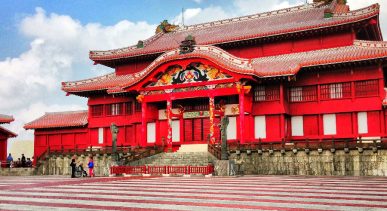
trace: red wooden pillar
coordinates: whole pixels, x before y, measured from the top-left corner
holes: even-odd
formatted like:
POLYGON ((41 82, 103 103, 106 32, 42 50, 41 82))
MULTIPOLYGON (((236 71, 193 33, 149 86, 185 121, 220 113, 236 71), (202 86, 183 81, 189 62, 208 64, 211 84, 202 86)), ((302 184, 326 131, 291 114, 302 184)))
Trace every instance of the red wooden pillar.
POLYGON ((210 139, 212 144, 216 143, 215 142, 214 129, 214 117, 215 107, 214 98, 212 95, 209 99, 209 109, 210 125, 210 139))
POLYGON ((142 102, 141 107, 142 105, 141 121, 142 125, 141 126, 141 133, 142 133, 141 137, 141 141, 140 146, 142 147, 146 147, 147 145, 147 104, 146 102, 142 102))
POLYGON ((0 161, 5 161, 7 157, 7 139, 0 139, 0 161))
POLYGON ((179 129, 180 134, 180 138, 179 143, 181 145, 183 141, 182 141, 184 138, 184 121, 183 114, 182 112, 179 116, 179 123, 180 131, 179 129))
POLYGON ((358 125, 357 114, 356 112, 352 112, 352 124, 353 136, 355 140, 358 136, 359 137, 358 129, 358 125))
POLYGON ((243 144, 245 143, 244 134, 244 124, 245 120, 244 103, 244 94, 245 94, 243 86, 242 85, 239 95, 239 108, 240 116, 239 120, 240 134, 240 143, 243 144))
POLYGON ((156 127, 155 125, 156 129, 156 137, 155 144, 153 145, 159 146, 163 145, 161 143, 160 126, 160 120, 157 119, 156 122, 156 127))
POLYGON ((168 127, 167 143, 168 149, 172 149, 172 103, 171 99, 167 99, 167 129, 168 127))

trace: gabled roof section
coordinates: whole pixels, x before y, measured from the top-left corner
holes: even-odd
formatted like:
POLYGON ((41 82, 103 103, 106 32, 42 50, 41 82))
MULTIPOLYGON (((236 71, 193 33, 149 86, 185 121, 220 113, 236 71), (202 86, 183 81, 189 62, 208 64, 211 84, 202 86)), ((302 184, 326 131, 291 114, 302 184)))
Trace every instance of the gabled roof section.
POLYGON ((174 32, 164 33, 159 33, 146 40, 143 41, 144 45, 137 47, 137 45, 123 48, 105 51, 90 51, 89 58, 97 63, 105 64, 104 62, 114 60, 153 54, 159 54, 177 48, 182 40, 189 35, 194 36, 198 45, 213 45, 274 36, 324 28, 354 23, 374 17, 379 14, 379 5, 375 4, 359 10, 349 11, 347 5, 337 5, 333 3, 324 7, 317 4, 310 4, 269 12, 217 21, 189 26, 181 27, 174 32), (328 9, 333 12, 333 16, 329 18, 324 18, 324 12, 328 9))
POLYGON ((77 127, 82 127, 88 124, 88 111, 83 110, 81 111, 75 111, 57 112, 53 112, 47 113, 41 117, 29 123, 25 124, 24 128, 27 129, 37 129, 56 128, 77 127))
POLYGON ((251 65, 251 60, 242 58, 236 57, 223 50, 220 48, 213 46, 195 46, 193 52, 186 54, 181 54, 179 49, 169 51, 161 55, 157 58, 147 67, 143 70, 134 74, 122 75, 117 75, 113 73, 99 77, 85 80, 70 82, 62 82, 62 90, 71 93, 102 90, 106 90, 110 93, 119 93, 124 92, 124 88, 131 86, 141 81, 155 69, 162 64, 170 61, 194 58, 204 58, 232 72, 245 74, 254 72, 251 65))
POLYGON ((261 77, 271 77, 289 75, 294 75, 302 68, 340 63, 354 62, 359 61, 378 59, 387 57, 387 42, 379 41, 365 41, 355 40, 354 44, 350 46, 319 50, 313 51, 289 54, 253 59, 252 64, 254 70, 254 75, 261 77))
POLYGON ((14 119, 13 117, 8 115, 0 114, 0 124, 7 123, 9 123, 15 120, 14 119))
POLYGON ((4 134, 7 136, 5 137, 11 138, 18 137, 16 136, 18 135, 13 132, 5 128, 0 126, 0 134, 4 134))
POLYGON ((103 76, 85 80, 72 82, 62 82, 62 88, 65 92, 74 94, 98 90, 106 91, 112 94, 126 92, 125 89, 141 81, 155 69, 160 65, 166 62, 175 60, 191 58, 204 58, 234 73, 258 77, 260 78, 295 75, 302 68, 306 68, 316 66, 320 66, 341 63, 355 62, 368 60, 383 59, 387 59, 387 42, 379 41, 366 41, 356 40, 353 45, 349 46, 327 49, 296 53, 252 59, 245 59, 236 57, 217 47, 213 46, 195 46, 193 53, 184 54, 180 54, 178 49, 167 52, 160 56, 146 68, 138 73, 118 76, 114 73, 103 76))

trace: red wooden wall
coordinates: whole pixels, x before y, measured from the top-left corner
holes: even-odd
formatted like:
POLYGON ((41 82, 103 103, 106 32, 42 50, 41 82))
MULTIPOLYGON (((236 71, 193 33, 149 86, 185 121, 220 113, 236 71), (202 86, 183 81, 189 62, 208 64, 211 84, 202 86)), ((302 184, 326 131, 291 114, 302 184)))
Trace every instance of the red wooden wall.
MULTIPOLYGON (((356 138, 360 136, 379 137, 385 137, 387 133, 385 113, 382 106, 382 102, 385 96, 384 85, 384 78, 382 68, 377 66, 368 66, 354 68, 325 70, 319 71, 308 71, 300 72, 293 81, 274 81, 269 83, 274 84, 283 84, 283 91, 284 95, 278 100, 258 102, 253 102, 252 116, 262 115, 266 115, 267 138, 263 141, 269 141, 280 140, 281 138, 290 139, 320 139, 343 138, 356 138), (291 86, 294 87, 314 85, 319 88, 322 84, 340 83, 343 82, 351 82, 352 96, 347 98, 326 100, 320 99, 320 93, 317 93, 317 97, 315 101, 309 102, 306 101, 289 103, 287 94, 291 86), (367 80, 377 80, 377 94, 373 95, 357 97, 354 93, 354 83, 357 81, 364 81, 367 80), (322 118, 323 114, 336 114, 336 135, 323 135, 323 122, 322 118), (304 137, 292 137, 290 116, 303 116, 304 137), (367 112, 368 130, 367 134, 358 134, 357 112, 367 112), (278 117, 285 117, 283 121, 278 117)), ((254 134, 250 134, 248 139, 254 139, 254 134)), ((254 126, 250 126, 249 129, 254 129, 254 126)))
POLYGON ((0 161, 5 161, 7 157, 7 139, 0 139, 0 161))
POLYGON ((50 146, 50 150, 61 150, 63 145, 63 149, 86 148, 90 146, 90 141, 87 127, 78 128, 46 129, 36 129, 34 136, 34 157, 37 158, 48 149, 48 146, 50 146))
POLYGON ((267 56, 271 56, 285 54, 300 52, 315 50, 337 47, 352 45, 355 38, 355 35, 351 32, 341 32, 343 33, 320 35, 312 37, 307 38, 301 37, 298 39, 282 41, 276 41, 278 42, 260 44, 245 46, 239 46, 231 48, 226 48, 225 50, 234 55, 238 57, 247 58, 255 58, 267 56))

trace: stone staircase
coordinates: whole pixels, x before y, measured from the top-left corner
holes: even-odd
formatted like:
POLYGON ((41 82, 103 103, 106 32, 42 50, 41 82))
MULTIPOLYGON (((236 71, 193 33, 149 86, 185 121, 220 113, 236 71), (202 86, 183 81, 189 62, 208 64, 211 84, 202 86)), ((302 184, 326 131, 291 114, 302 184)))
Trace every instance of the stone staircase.
POLYGON ((204 146, 183 145, 177 152, 171 153, 162 153, 152 156, 136 161, 130 162, 129 165, 134 166, 140 166, 144 165, 155 166, 206 166, 210 163, 213 163, 216 159, 214 156, 207 152, 207 147, 204 152, 204 146))

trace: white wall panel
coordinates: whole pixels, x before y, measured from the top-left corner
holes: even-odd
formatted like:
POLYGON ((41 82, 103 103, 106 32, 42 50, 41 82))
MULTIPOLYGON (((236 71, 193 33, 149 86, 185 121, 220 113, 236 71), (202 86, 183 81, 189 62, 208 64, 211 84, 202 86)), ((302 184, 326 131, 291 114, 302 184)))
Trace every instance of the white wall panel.
POLYGON ((147 123, 147 143, 155 143, 156 139, 156 125, 153 121, 153 123, 147 123))
POLYGON ((334 114, 327 114, 323 115, 323 123, 324 135, 336 135, 336 126, 337 128, 336 121, 336 115, 334 114))
POLYGON ((255 116, 254 119, 254 131, 255 137, 256 139, 261 138, 266 138, 266 120, 265 116, 255 116))
POLYGON ((99 128, 98 131, 98 142, 99 144, 103 144, 104 140, 104 128, 99 128))
POLYGON ((368 125, 367 112, 359 112, 358 115, 358 130, 359 134, 364 134, 368 133, 368 125))
POLYGON ((292 116, 291 119, 291 128, 292 136, 304 136, 303 120, 303 116, 292 116))
POLYGON ((172 120, 172 141, 175 142, 179 142, 180 140, 180 120, 172 120))
POLYGON ((235 140, 237 137, 237 126, 236 117, 229 117, 229 123, 227 127, 227 140, 235 140))

